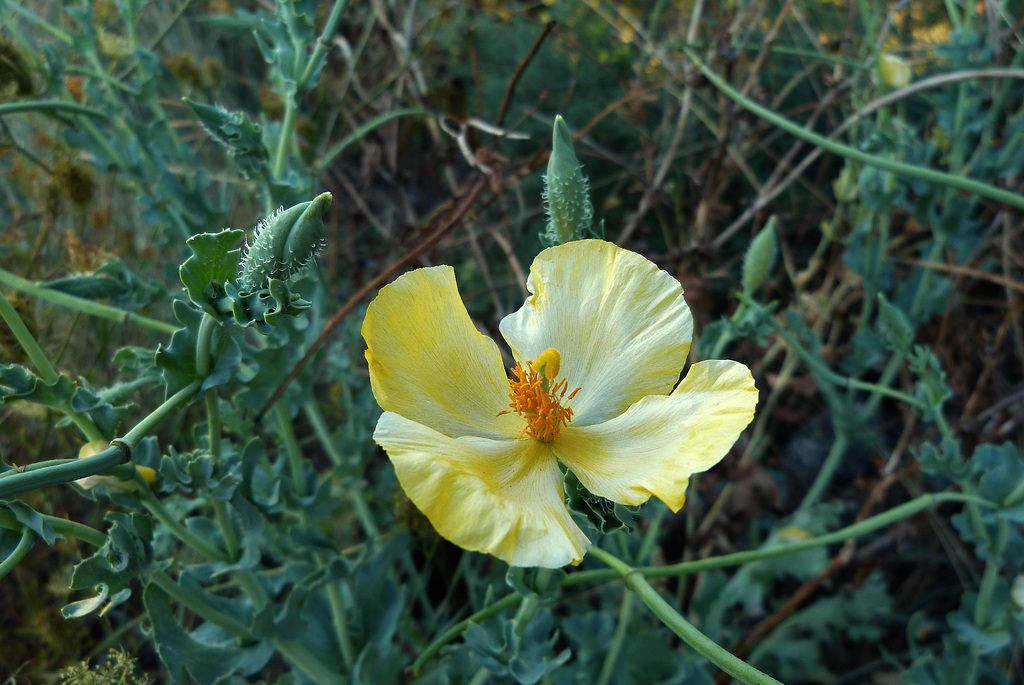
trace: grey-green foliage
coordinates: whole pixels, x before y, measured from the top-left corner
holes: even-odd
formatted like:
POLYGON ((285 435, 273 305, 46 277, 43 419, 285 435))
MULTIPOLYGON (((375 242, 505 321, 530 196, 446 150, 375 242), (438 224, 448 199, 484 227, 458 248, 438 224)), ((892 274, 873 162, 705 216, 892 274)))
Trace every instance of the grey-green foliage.
POLYGON ((556 116, 553 129, 552 148, 544 181, 543 196, 546 202, 548 221, 545 232, 541 234, 541 241, 547 246, 562 244, 585 237, 590 230, 593 213, 593 208, 589 198, 589 184, 575 155, 569 130, 561 116, 556 116))

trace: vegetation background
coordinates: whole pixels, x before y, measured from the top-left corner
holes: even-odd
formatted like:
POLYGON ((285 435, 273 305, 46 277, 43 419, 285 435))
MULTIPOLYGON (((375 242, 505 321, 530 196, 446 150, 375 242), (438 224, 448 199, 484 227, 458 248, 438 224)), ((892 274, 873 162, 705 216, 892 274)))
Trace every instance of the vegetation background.
MULTIPOLYGON (((606 239, 646 255, 681 281, 697 327, 691 361, 725 356, 750 365, 762 394, 756 419, 726 461, 693 483, 686 508, 674 517, 654 502, 643 509, 632 534, 612 533, 601 542, 638 566, 657 567, 808 540, 891 511, 889 525, 778 557, 686 569, 651 582, 708 637, 785 683, 1024 683, 1023 463, 1016 446, 1024 444, 1024 5, 1014 0, 919 2, 801 0, 505 2, 285 1, 0 0, 0 287, 58 372, 75 381, 69 393, 112 436, 128 430, 174 387, 152 354, 171 345, 187 237, 228 227, 249 230, 272 210, 331 192, 327 244, 315 273, 296 286, 314 306, 264 339, 249 329, 240 358, 263 363, 261 376, 224 378, 220 418, 239 455, 255 434, 285 484, 281 508, 259 504, 261 535, 252 532, 253 568, 278 613, 272 630, 332 632, 320 595, 337 572, 352 639, 335 648, 309 640, 348 682, 710 683, 728 680, 649 614, 592 559, 553 586, 517 585, 502 563, 454 548, 438 538, 398 490, 390 465, 370 438, 377 415, 362 357, 361 314, 375 290, 409 267, 451 263, 472 317, 488 333, 526 297, 525 279, 544 224, 541 179, 556 113, 568 121, 606 239), (898 509, 939 491, 961 492, 1000 504, 994 509, 958 502, 898 509), (510 630, 512 593, 541 599, 527 630, 510 630), (260 413, 286 375, 308 358, 275 411, 260 413), (320 580, 298 580, 293 558, 322 561, 320 580), (287 477, 284 455, 298 445, 306 465, 287 477)), ((11 683, 56 682, 58 672, 121 647, 107 680, 83 667, 63 672, 69 682, 111 682, 132 670, 156 680, 317 682, 285 648, 263 652, 221 638, 208 660, 153 624, 154 606, 140 590, 154 578, 140 566, 120 597, 61 612, 92 593, 71 572, 94 548, 71 537, 33 545, 0 581, 0 673, 11 683)), ((30 360, 9 327, 0 327, 0 454, 10 467, 77 455, 84 439, 41 394, 20 390, 12 375, 30 360)), ((208 416, 199 402, 167 417, 146 448, 172 519, 212 512, 227 475, 193 470, 209 455, 208 416)), ((155 511, 138 494, 55 485, 18 495, 33 511, 110 531, 109 512, 155 511)), ((176 574, 197 559, 174 535, 158 532, 145 549, 176 574)), ((246 581, 206 579, 203 588, 246 607, 246 581)), ((26 525, 1 516, 0 556, 12 559, 26 525)), ((168 613, 188 639, 199 640, 197 616, 179 606, 168 613)))

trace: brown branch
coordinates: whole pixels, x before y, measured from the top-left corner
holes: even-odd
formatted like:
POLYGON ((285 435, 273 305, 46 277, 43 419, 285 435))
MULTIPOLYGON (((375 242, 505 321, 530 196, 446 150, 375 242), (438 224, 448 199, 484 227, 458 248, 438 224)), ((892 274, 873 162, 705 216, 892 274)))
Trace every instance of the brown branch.
POLYGON ((549 21, 535 40, 530 49, 518 66, 512 76, 506 88, 503 100, 499 108, 496 123, 497 127, 503 127, 505 119, 518 83, 526 69, 539 50, 543 42, 558 24, 554 21, 549 21))

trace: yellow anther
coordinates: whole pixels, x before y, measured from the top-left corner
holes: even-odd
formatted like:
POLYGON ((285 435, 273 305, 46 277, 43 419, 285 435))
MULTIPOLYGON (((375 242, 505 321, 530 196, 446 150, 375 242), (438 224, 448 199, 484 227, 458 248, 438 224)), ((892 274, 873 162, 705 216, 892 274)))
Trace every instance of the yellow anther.
MULTIPOLYGON (((555 380, 560 367, 560 354, 556 349, 550 348, 542 352, 533 362, 527 362, 527 370, 519 363, 511 370, 515 378, 510 380, 510 410, 501 411, 498 416, 515 411, 527 421, 519 437, 526 435, 544 442, 551 442, 557 438, 562 427, 572 421, 573 409, 561 406, 566 394, 568 383, 567 379, 555 380)), ((581 388, 576 388, 567 399, 572 399, 581 388)))

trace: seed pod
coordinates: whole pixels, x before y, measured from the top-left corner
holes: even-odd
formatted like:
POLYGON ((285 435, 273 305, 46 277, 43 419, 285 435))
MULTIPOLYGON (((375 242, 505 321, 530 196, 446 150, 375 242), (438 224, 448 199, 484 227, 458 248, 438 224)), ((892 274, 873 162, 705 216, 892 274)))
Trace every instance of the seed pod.
POLYGON ((544 196, 549 219, 546 231, 542 236, 542 241, 549 246, 562 244, 583 238, 591 223, 593 210, 589 197, 589 184, 575 155, 569 130, 561 116, 556 116, 553 132, 552 149, 544 182, 544 196))
POLYGON ((288 209, 279 209, 257 226, 253 241, 247 247, 239 268, 239 291, 245 293, 268 287, 270 279, 285 280, 308 267, 325 246, 326 229, 323 222, 323 215, 331 206, 333 196, 329 193, 323 193, 313 200, 296 205, 288 209))

